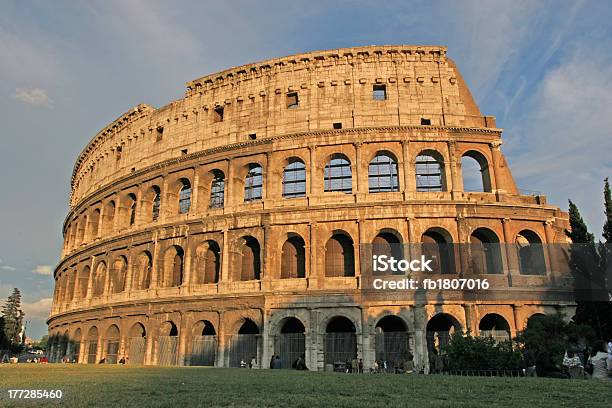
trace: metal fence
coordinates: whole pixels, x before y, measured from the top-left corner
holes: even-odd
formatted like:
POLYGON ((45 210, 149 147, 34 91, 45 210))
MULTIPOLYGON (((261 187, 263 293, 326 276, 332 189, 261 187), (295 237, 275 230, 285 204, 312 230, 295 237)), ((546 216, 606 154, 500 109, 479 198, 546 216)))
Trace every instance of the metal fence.
POLYGON ((97 348, 97 341, 89 341, 88 344, 88 348, 87 363, 90 364, 95 364, 96 362, 97 348))
POLYGON ((178 348, 179 336, 159 336, 158 338, 159 346, 158 365, 165 366, 172 366, 177 365, 178 361, 178 348))
POLYGON ((257 358, 258 354, 258 343, 260 335, 256 334, 237 334, 230 337, 230 367, 240 367, 242 361, 248 365, 253 357, 257 358))
POLYGON ((383 332, 379 333, 376 333, 376 359, 380 361, 386 361, 388 369, 392 369, 402 367, 403 362, 408 359, 409 351, 409 340, 408 333, 404 332, 383 332))
POLYGON ((497 342, 509 341, 510 339, 510 334, 508 331, 502 330, 480 330, 480 337, 491 337, 497 342))
POLYGON ((275 337, 275 354, 279 356, 281 360, 281 367, 287 369, 292 368, 294 362, 305 353, 305 337, 304 333, 286 333, 284 334, 280 334, 275 337))
POLYGON ((81 347, 80 341, 77 341, 73 343, 73 355, 72 357, 74 362, 79 362, 80 354, 80 345, 81 347))
POLYGON ((138 364, 144 364, 145 349, 146 341, 146 337, 137 336, 139 337, 134 337, 130 338, 129 354, 128 359, 128 363, 137 365, 138 364))
POLYGON ((428 350, 432 350, 435 348, 438 350, 442 350, 449 344, 450 338, 450 331, 427 331, 427 338, 428 350))
POLYGON ((190 361, 190 365, 195 366, 214 366, 215 362, 217 346, 217 336, 213 335, 207 335, 203 336, 194 336, 192 340, 192 349, 190 361))
POLYGON ((353 333, 327 333, 325 336, 325 358, 324 360, 326 364, 332 364, 338 362, 345 362, 350 361, 357 356, 356 339, 356 335, 353 333))
POLYGON ((106 354, 105 361, 108 364, 116 364, 118 359, 119 344, 119 340, 109 340, 107 343, 107 350, 106 354))

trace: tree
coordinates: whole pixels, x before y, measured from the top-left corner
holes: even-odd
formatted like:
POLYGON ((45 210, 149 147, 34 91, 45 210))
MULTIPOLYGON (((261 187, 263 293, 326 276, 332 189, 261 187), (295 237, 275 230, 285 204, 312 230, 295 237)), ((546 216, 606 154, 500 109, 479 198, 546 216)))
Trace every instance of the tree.
POLYGON ((603 229, 603 233, 604 243, 612 245, 612 195, 608 177, 604 181, 604 204, 606 219, 603 229))
POLYGON ((23 319, 25 314, 21 309, 21 294, 18 288, 14 288, 13 293, 9 296, 2 309, 2 314, 4 321, 4 333, 10 344, 12 345, 21 343, 20 335, 22 327, 23 319))
POLYGON ((5 326, 4 317, 0 316, 0 350, 7 349, 10 347, 10 343, 7 338, 5 334, 5 326))
POLYGON ((594 235, 588 232, 588 228, 581 215, 577 206, 569 199, 569 216, 570 230, 565 230, 566 235, 571 239, 573 243, 594 243, 594 235))

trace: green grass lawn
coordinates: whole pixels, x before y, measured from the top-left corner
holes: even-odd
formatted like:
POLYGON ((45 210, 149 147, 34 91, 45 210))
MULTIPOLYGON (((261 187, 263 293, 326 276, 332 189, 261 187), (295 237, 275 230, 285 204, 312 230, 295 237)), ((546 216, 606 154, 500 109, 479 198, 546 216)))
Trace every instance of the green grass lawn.
POLYGON ((0 365, 0 406, 47 405, 106 407, 122 408, 127 406, 160 407, 214 406, 229 407, 371 407, 426 406, 463 407, 610 407, 612 399, 612 382, 577 381, 530 378, 486 378, 414 375, 357 375, 279 370, 222 369, 191 367, 178 368, 152 367, 65 365, 11 365, 0 365), (62 401, 40 400, 27 403, 8 399, 8 389, 60 389, 64 392, 62 401))

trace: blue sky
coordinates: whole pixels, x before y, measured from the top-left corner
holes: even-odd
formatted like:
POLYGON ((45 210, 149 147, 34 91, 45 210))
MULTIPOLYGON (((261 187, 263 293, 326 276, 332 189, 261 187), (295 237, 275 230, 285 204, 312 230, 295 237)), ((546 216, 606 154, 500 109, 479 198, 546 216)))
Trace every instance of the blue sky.
POLYGON ((448 53, 457 63, 484 114, 497 116, 497 126, 504 128, 504 151, 520 188, 544 192, 552 203, 566 210, 568 197, 578 204, 593 232, 600 237, 603 222, 602 179, 612 174, 612 2, 567 1, 259 1, 91 1, 0 1, 0 189, 0 300, 16 286, 22 289, 31 336, 43 335, 53 289, 51 272, 58 261, 61 244, 61 226, 68 209, 69 179, 76 156, 96 132, 131 107, 143 102, 158 107, 183 96, 185 82, 212 72, 258 60, 312 50, 378 44, 431 44, 448 46, 448 53))

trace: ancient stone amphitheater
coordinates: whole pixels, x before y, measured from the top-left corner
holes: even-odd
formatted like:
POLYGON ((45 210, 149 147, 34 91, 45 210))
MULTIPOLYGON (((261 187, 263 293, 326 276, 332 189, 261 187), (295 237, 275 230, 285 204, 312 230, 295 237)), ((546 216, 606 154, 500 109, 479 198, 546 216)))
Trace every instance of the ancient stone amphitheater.
POLYGON ((257 367, 268 367, 271 355, 279 355, 285 368, 303 353, 309 369, 322 370, 357 357, 369 368, 379 359, 392 367, 412 353, 417 367, 427 369, 428 353, 444 347, 450 333, 459 331, 505 339, 522 329, 530 316, 558 311, 570 317, 574 307, 567 268, 557 262, 547 244, 565 241, 566 215, 538 194, 521 194, 500 149, 502 133, 491 116, 482 115, 462 77, 443 46, 400 46, 360 47, 305 53, 232 68, 188 82, 185 97, 158 109, 142 104, 128 111, 99 132, 78 156, 71 181, 70 211, 63 226, 64 246, 55 274, 55 294, 49 324, 51 359, 89 363, 126 361, 131 364, 239 366, 255 357, 257 367), (487 278, 489 290, 374 290, 371 263, 372 253, 412 254, 420 252, 433 256, 435 271, 410 274, 412 278, 487 278))

